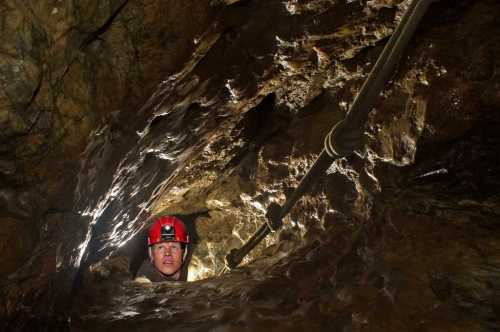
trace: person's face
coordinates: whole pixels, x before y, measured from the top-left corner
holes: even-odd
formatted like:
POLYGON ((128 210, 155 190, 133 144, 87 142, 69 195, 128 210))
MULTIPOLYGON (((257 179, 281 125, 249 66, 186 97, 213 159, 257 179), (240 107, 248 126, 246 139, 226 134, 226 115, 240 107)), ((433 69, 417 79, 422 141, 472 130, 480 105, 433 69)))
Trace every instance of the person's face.
POLYGON ((180 242, 162 242, 153 245, 152 250, 151 257, 153 264, 157 270, 165 275, 173 277, 176 279, 180 276, 180 269, 182 265, 183 253, 182 247, 180 242))

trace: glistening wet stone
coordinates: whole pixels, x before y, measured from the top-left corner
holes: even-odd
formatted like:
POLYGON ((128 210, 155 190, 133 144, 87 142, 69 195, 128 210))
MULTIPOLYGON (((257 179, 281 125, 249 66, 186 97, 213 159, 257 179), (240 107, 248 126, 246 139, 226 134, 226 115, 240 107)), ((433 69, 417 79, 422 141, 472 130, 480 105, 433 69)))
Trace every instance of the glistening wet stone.
MULTIPOLYGON (((1 291, 7 301, 0 308, 9 318, 1 322, 12 330, 49 325, 38 308, 52 308, 48 317, 57 317, 74 331, 170 329, 180 331, 340 330, 353 331, 498 331, 498 200, 498 104, 494 88, 498 83, 498 4, 495 0, 472 1, 440 1, 432 5, 368 123, 366 149, 331 166, 331 172, 316 183, 292 211, 282 231, 271 235, 237 270, 218 277, 225 253, 242 242, 265 221, 265 210, 273 200, 282 204, 321 151, 324 137, 333 124, 342 119, 408 2, 392 1, 266 1, 212 2, 213 24, 193 40, 193 52, 175 67, 177 74, 165 77, 160 69, 154 74, 162 79, 149 100, 131 111, 110 114, 84 144, 85 148, 71 174, 78 180, 74 195, 61 195, 64 208, 50 209, 48 229, 40 233, 52 247, 40 246, 36 257, 23 266, 1 291), (131 282, 132 271, 122 270, 113 259, 129 258, 131 270, 144 254, 144 233, 154 213, 177 213, 185 217, 196 234, 190 267, 192 283, 140 284, 131 282), (49 271, 60 276, 56 285, 74 284, 74 293, 56 298, 49 271), (446 168, 447 172, 436 176, 422 176, 446 168)), ((114 8, 89 6, 84 17, 107 18, 114 8)), ((112 39, 103 35, 87 46, 90 53, 112 39)), ((30 137, 25 153, 40 145, 38 136, 30 137)), ((51 192, 63 193, 60 182, 52 182, 51 192)), ((77 62, 68 72, 76 84, 77 62)), ((9 178, 9 188, 19 188, 15 179, 9 178)), ((90 24, 88 32, 97 31, 101 24, 90 24)), ((157 34, 167 36, 168 27, 157 34)), ((107 71, 98 76, 105 81, 107 71)))

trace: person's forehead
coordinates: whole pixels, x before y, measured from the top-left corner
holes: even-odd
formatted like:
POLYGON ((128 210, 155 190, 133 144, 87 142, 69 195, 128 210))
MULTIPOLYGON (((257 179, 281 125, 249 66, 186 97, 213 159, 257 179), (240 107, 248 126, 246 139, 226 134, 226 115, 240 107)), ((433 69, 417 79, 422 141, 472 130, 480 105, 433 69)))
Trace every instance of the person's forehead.
POLYGON ((166 240, 168 241, 162 241, 155 244, 155 246, 169 244, 176 244, 180 245, 181 243, 178 241, 170 241, 166 240))

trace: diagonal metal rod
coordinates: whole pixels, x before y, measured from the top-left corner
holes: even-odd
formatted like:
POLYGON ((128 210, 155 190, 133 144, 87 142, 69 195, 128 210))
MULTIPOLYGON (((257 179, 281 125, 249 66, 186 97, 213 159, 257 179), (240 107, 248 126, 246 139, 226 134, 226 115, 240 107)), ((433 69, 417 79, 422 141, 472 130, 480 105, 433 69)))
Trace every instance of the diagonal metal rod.
MULTIPOLYGON (((434 0, 414 0, 410 4, 401 21, 385 46, 377 61, 343 121, 344 125, 341 132, 333 138, 337 141, 332 143, 334 127, 325 140, 325 147, 309 171, 304 177, 294 191, 279 210, 272 213, 268 210, 268 216, 270 223, 264 223, 241 248, 232 250, 226 257, 226 267, 223 271, 237 267, 248 253, 273 230, 280 227, 283 219, 293 207, 297 201, 309 187, 312 182, 324 174, 333 161, 340 157, 331 152, 329 146, 348 145, 349 135, 354 131, 364 131, 369 112, 373 109, 382 90, 395 69, 412 36, 429 6, 434 0)), ((351 151, 341 156, 346 156, 354 151, 351 151)))
MULTIPOLYGON (((309 171, 302 179, 298 186, 288 198, 276 217, 279 223, 289 212, 296 202, 308 188, 312 181, 325 173, 328 168, 335 159, 331 157, 323 150, 309 171)), ((226 266, 231 269, 235 268, 249 252, 269 234, 272 230, 269 223, 264 223, 241 248, 232 250, 226 257, 226 266)))
POLYGON ((437 0, 414 0, 409 6, 393 34, 385 46, 371 72, 354 101, 344 121, 349 128, 356 128, 365 124, 369 113, 375 105, 381 92, 395 69, 411 38, 428 8, 430 4, 437 0))
POLYGON ((280 212, 279 218, 282 219, 286 216, 293 207, 297 201, 297 200, 301 198, 304 193, 309 187, 313 180, 317 179, 327 171, 333 161, 339 157, 331 157, 323 150, 317 158, 313 165, 306 175, 302 179, 298 186, 287 199, 284 204, 280 212))

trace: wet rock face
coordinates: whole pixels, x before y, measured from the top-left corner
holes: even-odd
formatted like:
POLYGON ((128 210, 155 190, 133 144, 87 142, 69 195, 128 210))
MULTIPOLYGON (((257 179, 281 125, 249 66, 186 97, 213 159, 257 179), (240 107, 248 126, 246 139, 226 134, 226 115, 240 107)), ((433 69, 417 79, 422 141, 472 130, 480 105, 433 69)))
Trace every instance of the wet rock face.
POLYGON ((12 321, 23 321, 24 317, 39 317, 50 313, 52 291, 46 291, 54 281, 56 271, 67 270, 68 262, 74 259, 76 249, 84 241, 88 222, 75 208, 74 195, 80 155, 85 149, 90 132, 100 125, 110 125, 116 133, 133 133, 133 128, 125 124, 137 111, 158 84, 186 61, 193 47, 193 38, 201 34, 210 14, 207 1, 42 1, 7 1, 0 2, 0 242, 2 246, 0 277, 2 288, 2 299, 9 299, 0 305, 0 317, 14 317, 12 321), (40 298, 47 297, 49 302, 44 309, 40 298), (33 309, 31 304, 38 301, 40 309, 33 309), (17 284, 16 288, 4 288, 4 284, 10 285, 17 284))
POLYGON ((2 21, 2 55, 0 65, 0 81, 3 87, 0 96, 1 114, 0 118, 2 147, 1 171, 10 180, 20 182, 41 181, 47 177, 64 176, 64 169, 54 176, 54 159, 70 158, 75 159, 85 146, 89 132, 100 123, 112 123, 119 128, 118 114, 137 109, 158 83, 185 61, 192 47, 192 39, 199 33, 207 14, 205 10, 207 5, 202 2, 192 5, 188 2, 181 4, 173 2, 149 2, 145 4, 126 1, 49 1, 42 4, 35 1, 29 1, 19 4, 14 1, 4 1, 0 6, 2 21), (198 20, 200 27, 180 23, 185 19, 198 20), (154 32, 148 30, 152 26, 158 27, 154 32), (23 181, 21 175, 29 177, 23 181))
POLYGON ((24 260, 25 262, 33 249, 36 242, 36 236, 33 232, 33 227, 29 225, 29 221, 11 218, 4 218, 2 221, 2 227, 0 230, 0 237, 3 239, 2 244, 2 253, 0 264, 0 275, 5 276, 10 274, 20 267, 24 260), (23 234, 19 237, 13 237, 12 234, 23 234))
MULTIPOLYGON (((1 287, 5 300, 0 307, 7 328, 19 330, 61 324, 77 331, 154 329, 239 331, 243 330, 444 331, 494 331, 499 329, 500 262, 498 177, 499 73, 498 1, 441 1, 431 6, 367 125, 367 146, 357 154, 335 162, 327 174, 314 185, 292 211, 281 231, 272 234, 246 259, 242 268, 219 277, 225 253, 243 243, 265 220, 265 211, 272 202, 283 203, 321 151, 325 134, 345 114, 409 1, 213 1, 204 5, 218 14, 197 39, 190 60, 180 66, 182 55, 157 42, 178 31, 182 41, 196 32, 176 25, 177 16, 160 21, 160 4, 74 2, 71 12, 80 29, 70 29, 65 38, 75 38, 81 42, 64 46, 65 54, 75 54, 92 64, 110 63, 108 69, 83 76, 77 60, 63 76, 74 91, 88 91, 79 106, 91 101, 99 110, 85 106, 95 119, 84 129, 76 130, 83 137, 92 130, 89 140, 83 138, 78 151, 83 151, 71 180, 75 193, 63 200, 65 209, 45 209, 31 233, 42 238, 34 251, 31 240, 11 250, 31 264, 5 264, 4 273, 17 272, 1 287), (144 258, 144 232, 155 213, 182 214, 194 236, 189 270, 192 283, 150 285, 129 282, 138 261, 144 258), (151 60, 137 69, 131 58, 118 56, 120 47, 151 60), (145 104, 149 79, 163 80, 145 104), (48 318, 35 308, 41 304, 50 309, 48 318), (171 53, 169 65, 154 60, 171 53), (53 283, 65 291, 56 293, 53 283), (32 317, 19 324, 19 317, 32 317), (165 76, 174 67, 176 75, 165 76), (73 299, 70 313, 68 299, 73 299)), ((6 157, 0 169, 10 187, 2 195, 9 218, 4 234, 17 233, 17 226, 51 203, 50 195, 40 202, 28 183, 13 180, 20 174, 42 172, 43 162, 33 169, 6 157), (20 214, 21 206, 29 207, 32 214, 20 214)), ((199 6, 171 2, 170 8, 205 17, 199 6)), ((54 195, 64 193, 61 182, 53 181, 39 174, 54 195)), ((26 89, 36 92, 34 106, 44 94, 43 82, 26 89)), ((50 20, 51 37, 64 25, 50 20)), ((26 67, 22 77, 41 75, 26 67)), ((44 13, 54 9, 37 4, 36 10, 44 13)), ((1 10, 13 10, 7 1, 1 10)), ((25 140, 15 143, 26 148, 25 140)))

